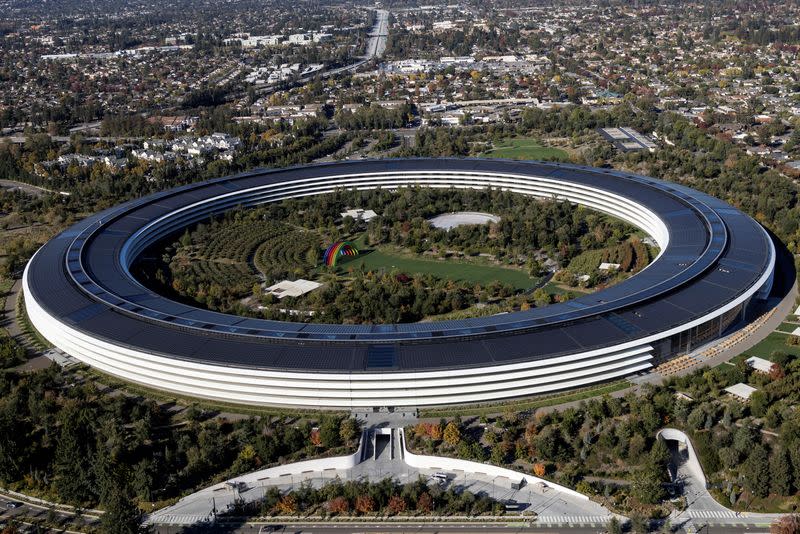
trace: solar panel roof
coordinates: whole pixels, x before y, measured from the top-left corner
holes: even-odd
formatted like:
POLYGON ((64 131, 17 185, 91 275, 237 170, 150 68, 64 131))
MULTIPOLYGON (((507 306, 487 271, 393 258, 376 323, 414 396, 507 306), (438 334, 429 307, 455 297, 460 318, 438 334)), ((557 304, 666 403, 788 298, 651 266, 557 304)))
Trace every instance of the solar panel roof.
MULTIPOLYGON (((708 313, 747 291, 768 267, 771 249, 768 236, 755 221, 720 200, 679 185, 615 171, 550 163, 463 159, 396 159, 314 165, 278 170, 261 170, 185 186, 126 203, 85 219, 47 243, 36 255, 28 268, 34 298, 52 315, 62 318, 88 334, 131 347, 180 358, 269 369, 363 371, 382 367, 386 372, 439 369, 538 359, 596 347, 610 346, 654 334, 708 313), (172 301, 139 285, 120 258, 121 251, 139 229, 183 206, 258 187, 280 188, 298 180, 323 179, 350 174, 432 172, 530 175, 556 179, 565 183, 602 189, 626 197, 656 213, 668 228, 670 239, 658 260, 638 275, 608 289, 563 303, 516 313, 456 321, 394 325, 343 325, 288 323, 225 315, 172 301), (383 343, 390 344, 393 350, 373 348, 383 343)), ((246 198, 263 198, 263 191, 246 193, 246 198)), ((242 200, 238 196, 225 203, 234 206, 242 200)))

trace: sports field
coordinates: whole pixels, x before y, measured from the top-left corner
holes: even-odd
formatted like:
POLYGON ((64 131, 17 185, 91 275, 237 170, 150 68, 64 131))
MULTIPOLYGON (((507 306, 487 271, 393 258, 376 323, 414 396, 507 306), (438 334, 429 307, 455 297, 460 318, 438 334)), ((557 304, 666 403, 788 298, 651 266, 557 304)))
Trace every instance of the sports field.
POLYGON ((530 138, 514 138, 501 141, 493 148, 483 153, 482 156, 486 157, 525 160, 550 160, 569 161, 569 154, 563 150, 556 148, 542 146, 536 139, 530 138))
POLYGON ((486 285, 492 282, 497 281, 511 285, 518 289, 524 289, 529 288, 535 284, 537 280, 527 275, 524 271, 496 266, 471 264, 449 260, 429 260, 395 255, 383 250, 377 249, 340 264, 340 270, 344 271, 351 267, 357 268, 362 264, 366 270, 397 270, 411 275, 416 274, 430 274, 439 278, 459 280, 486 285))

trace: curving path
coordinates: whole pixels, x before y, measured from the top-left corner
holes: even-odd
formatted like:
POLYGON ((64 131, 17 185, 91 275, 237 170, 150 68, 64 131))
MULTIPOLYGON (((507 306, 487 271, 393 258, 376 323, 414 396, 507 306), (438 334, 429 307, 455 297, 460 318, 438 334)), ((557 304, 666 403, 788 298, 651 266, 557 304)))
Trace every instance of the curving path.
POLYGON ((150 525, 190 525, 213 519, 215 506, 219 513, 238 498, 246 502, 255 501, 262 497, 267 488, 275 487, 284 492, 295 488, 305 481, 318 488, 337 477, 342 480, 366 480, 377 482, 391 477, 401 483, 411 482, 420 477, 427 478, 435 472, 446 472, 447 478, 443 486, 464 489, 476 494, 484 493, 500 501, 515 501, 529 505, 524 512, 541 524, 584 524, 605 525, 613 514, 607 509, 576 492, 526 474, 483 464, 439 457, 412 455, 405 447, 402 437, 402 428, 380 428, 364 432, 358 452, 349 457, 340 457, 289 464, 250 473, 210 487, 183 498, 174 505, 156 512, 147 519, 150 525), (532 482, 519 489, 513 489, 510 477, 536 479, 539 483, 532 482))
POLYGON ((657 438, 667 440, 672 457, 671 466, 675 470, 673 480, 680 486, 687 503, 686 509, 682 511, 673 511, 669 518, 673 526, 686 526, 693 525, 697 528, 703 525, 723 525, 766 526, 780 518, 784 514, 768 514, 733 511, 716 501, 707 488, 707 481, 690 439, 685 433, 677 429, 665 428, 658 432, 657 438))

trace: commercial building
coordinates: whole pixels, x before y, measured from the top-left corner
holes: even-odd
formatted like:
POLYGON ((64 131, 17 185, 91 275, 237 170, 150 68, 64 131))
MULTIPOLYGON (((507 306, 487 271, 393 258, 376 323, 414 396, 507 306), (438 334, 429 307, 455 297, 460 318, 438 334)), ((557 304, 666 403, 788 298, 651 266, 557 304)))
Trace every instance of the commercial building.
POLYGON ((758 223, 721 200, 679 185, 617 171, 550 163, 462 159, 394 159, 303 166, 278 170, 260 170, 186 186, 138 199, 87 218, 44 245, 27 265, 23 280, 26 309, 35 328, 58 348, 93 367, 128 380, 177 393, 238 403, 336 408, 416 406, 486 402, 586 386, 645 371, 653 365, 707 343, 749 320, 749 311, 770 293, 776 256, 772 240, 758 223), (146 288, 131 276, 130 266, 153 243, 236 206, 251 206, 354 187, 395 189, 404 187, 497 188, 537 198, 560 198, 618 217, 644 230, 658 244, 660 255, 642 272, 610 288, 551 306, 489 317, 412 324, 348 325, 272 321, 222 314, 175 302, 146 288))

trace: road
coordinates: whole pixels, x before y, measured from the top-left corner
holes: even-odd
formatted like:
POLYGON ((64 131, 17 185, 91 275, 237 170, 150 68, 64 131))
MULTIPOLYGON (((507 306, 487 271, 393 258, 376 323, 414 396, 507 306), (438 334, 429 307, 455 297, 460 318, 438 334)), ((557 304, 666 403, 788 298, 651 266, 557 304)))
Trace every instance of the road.
MULTIPOLYGON (((409 522, 400 524, 374 523, 352 523, 334 524, 296 523, 284 525, 259 523, 252 523, 219 528, 213 532, 245 533, 272 532, 283 534, 287 533, 340 534, 354 532, 379 534, 384 533, 438 533, 457 532, 461 534, 488 534, 495 533, 512 534, 516 532, 535 532, 539 534, 552 534, 565 531, 565 528, 552 529, 511 523, 507 524, 481 523, 418 523, 409 522)), ((597 527, 576 526, 569 528, 569 532, 576 534, 597 534, 604 531, 597 527)), ((158 534, 179 534, 186 531, 179 527, 160 527, 155 530, 158 534)))
MULTIPOLYGON (((143 137, 124 137, 102 136, 90 136, 82 138, 84 142, 91 143, 104 142, 111 143, 115 143, 119 141, 127 142, 136 141, 140 141, 144 139, 143 137)), ((13 135, 11 136, 0 137, 0 142, 8 142, 14 144, 24 144, 27 140, 28 137, 24 135, 13 135)), ((55 143, 66 143, 71 140, 71 136, 63 136, 56 135, 50 136, 50 140, 55 143)))
POLYGON ((370 39, 367 46, 367 58, 371 58, 382 57, 385 51, 389 30, 389 12, 386 10, 377 10, 376 15, 376 21, 372 31, 369 34, 370 39))
POLYGON ((0 179, 0 188, 5 189, 18 190, 24 193, 34 196, 42 196, 47 193, 53 193, 55 192, 45 188, 21 182, 10 180, 0 179))
POLYGON ((0 526, 12 520, 27 523, 40 522, 45 521, 52 525, 58 525, 59 529, 52 529, 51 532, 78 531, 83 531, 90 527, 96 526, 99 519, 95 514, 86 514, 76 517, 75 512, 71 510, 65 510, 21 501, 13 496, 9 496, 0 492, 0 526), (18 508, 6 509, 6 502, 14 502, 18 504, 18 508))
MULTIPOLYGON (((601 526, 559 525, 555 526, 532 525, 510 522, 504 524, 471 522, 467 523, 452 522, 448 523, 419 523, 411 522, 399 524, 357 522, 359 523, 324 523, 302 522, 286 524, 256 522, 243 524, 220 525, 204 530, 197 528, 190 532, 206 532, 247 533, 251 534, 273 532, 283 534, 340 534, 354 532, 369 534, 392 533, 416 533, 445 534, 449 532, 457 532, 461 534, 482 534, 528 532, 539 534, 555 534, 563 532, 574 534, 600 534, 606 532, 605 525, 601 526)), ((717 526, 700 524, 703 534, 769 534, 769 528, 746 526, 717 526)), ((183 527, 171 526, 156 527, 153 532, 160 534, 186 534, 187 530, 183 527)), ((681 528, 675 532, 687 532, 681 528)))

